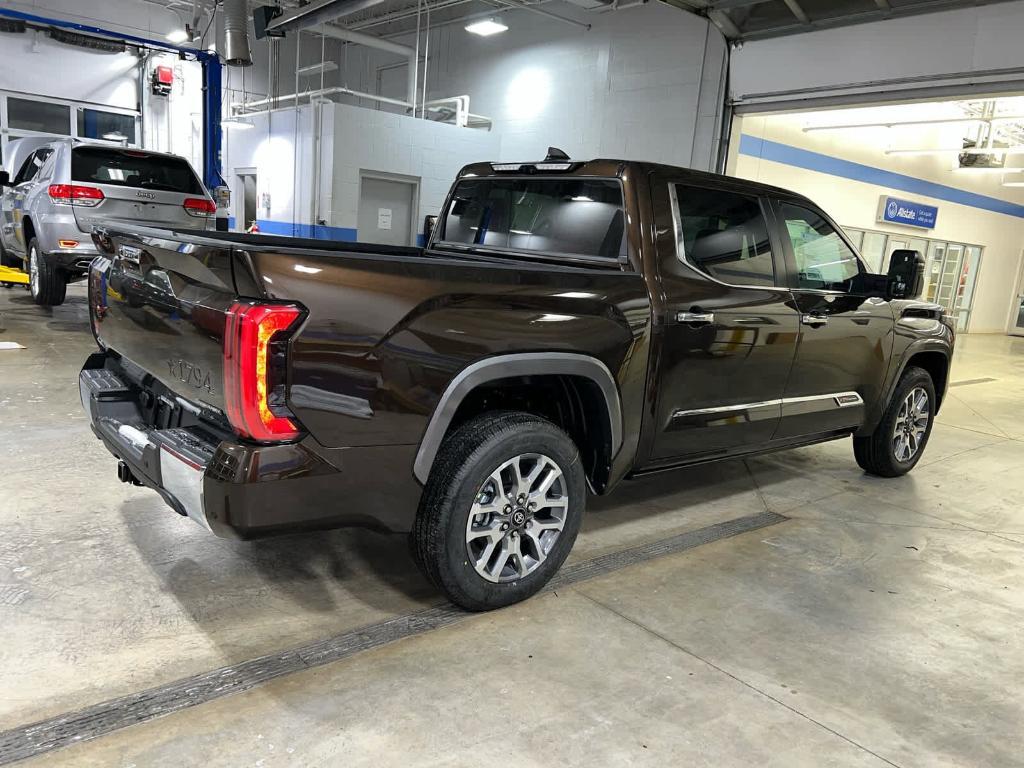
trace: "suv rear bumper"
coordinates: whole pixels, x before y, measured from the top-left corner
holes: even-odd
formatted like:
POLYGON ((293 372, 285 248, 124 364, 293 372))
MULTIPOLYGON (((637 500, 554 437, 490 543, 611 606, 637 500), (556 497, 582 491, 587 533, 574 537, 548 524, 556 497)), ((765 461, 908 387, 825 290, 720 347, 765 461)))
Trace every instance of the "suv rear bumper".
POLYGON ((81 274, 86 272, 91 261, 98 253, 89 233, 81 231, 72 208, 42 215, 36 229, 36 234, 40 250, 51 263, 63 270, 75 274, 81 274), (72 248, 61 247, 60 240, 76 241, 78 245, 72 248))
POLYGON ((171 508, 224 538, 246 538, 305 529, 357 525, 395 532, 411 531, 421 489, 411 475, 416 445, 325 450, 309 438, 297 444, 257 445, 222 439, 199 425, 156 428, 145 424, 138 404, 139 390, 120 375, 104 353, 91 354, 79 376, 80 396, 95 435, 130 470, 133 480, 158 492, 171 508))

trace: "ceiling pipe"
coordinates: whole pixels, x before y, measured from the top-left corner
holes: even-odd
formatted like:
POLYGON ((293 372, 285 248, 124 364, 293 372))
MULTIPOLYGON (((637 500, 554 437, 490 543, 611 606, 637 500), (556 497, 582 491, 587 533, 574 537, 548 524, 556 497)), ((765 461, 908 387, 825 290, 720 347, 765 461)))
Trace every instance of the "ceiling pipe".
POLYGON ((285 32, 306 29, 357 13, 380 4, 385 0, 318 0, 286 12, 274 19, 267 26, 267 32, 285 32))
POLYGON ((321 30, 324 35, 340 40, 373 48, 404 57, 407 61, 407 94, 406 101, 412 104, 416 103, 417 54, 414 48, 389 41, 373 35, 359 32, 333 24, 324 24, 321 30))

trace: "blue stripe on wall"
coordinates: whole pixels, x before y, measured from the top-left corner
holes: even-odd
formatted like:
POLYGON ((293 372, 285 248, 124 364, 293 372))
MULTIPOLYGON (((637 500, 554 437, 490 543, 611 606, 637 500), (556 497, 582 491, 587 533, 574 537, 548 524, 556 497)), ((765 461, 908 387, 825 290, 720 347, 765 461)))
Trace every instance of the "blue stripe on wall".
POLYGON ((353 228, 337 227, 299 223, 272 221, 274 220, 257 219, 260 233, 265 234, 279 235, 306 238, 353 242, 357 240, 357 230, 353 228))
POLYGON ((741 154, 849 179, 908 192, 1007 215, 1024 218, 1024 206, 984 195, 855 162, 850 161, 741 133, 739 148, 741 154))
MULTIPOLYGON (((271 220, 259 219, 258 223, 261 234, 267 234, 329 240, 344 242, 357 242, 357 230, 353 228, 335 227, 323 225, 295 224, 271 220)), ((420 232, 417 236, 417 247, 424 247, 425 243, 424 235, 420 232)), ((236 225, 236 220, 233 216, 228 218, 229 229, 234 230, 236 225)))

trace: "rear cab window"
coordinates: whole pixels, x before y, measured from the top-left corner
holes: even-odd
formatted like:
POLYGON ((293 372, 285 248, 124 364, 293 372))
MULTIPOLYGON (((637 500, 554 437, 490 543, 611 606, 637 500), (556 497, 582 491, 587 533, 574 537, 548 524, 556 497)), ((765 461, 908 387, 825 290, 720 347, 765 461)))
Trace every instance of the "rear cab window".
POLYGON ((674 212, 676 217, 677 255, 681 260, 700 272, 722 283, 734 286, 773 287, 777 285, 775 264, 766 221, 758 197, 720 189, 674 184, 672 188, 674 212))
POLYGON ((140 189, 174 192, 190 195, 205 196, 203 185, 187 161, 181 158, 132 150, 97 147, 75 147, 72 152, 71 172, 73 181, 140 189))
POLYGON ((618 179, 488 177, 459 181, 440 220, 436 245, 517 255, 553 257, 573 260, 617 262, 626 257, 625 219, 622 186, 618 179))

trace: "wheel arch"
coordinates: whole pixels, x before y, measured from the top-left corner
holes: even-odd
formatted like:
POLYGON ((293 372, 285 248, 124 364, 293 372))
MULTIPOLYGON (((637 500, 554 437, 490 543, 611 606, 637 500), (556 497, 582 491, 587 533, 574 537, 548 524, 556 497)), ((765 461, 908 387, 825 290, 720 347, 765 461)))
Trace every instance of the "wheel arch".
POLYGON ((914 352, 908 357, 900 372, 900 378, 909 367, 919 367, 925 370, 931 377, 934 385, 936 396, 936 414, 940 408, 947 389, 950 360, 948 354, 943 351, 933 349, 914 352))
POLYGON ((425 484, 444 438, 461 423, 488 410, 522 410, 551 420, 566 431, 576 444, 583 458, 588 481, 595 491, 600 492, 607 486, 611 462, 622 446, 622 408, 616 380, 603 362, 588 355, 569 353, 518 353, 485 358, 466 367, 449 383, 436 406, 419 445, 414 464, 414 474, 418 481, 425 484))
POLYGON ((24 247, 24 253, 26 261, 27 261, 29 254, 29 246, 31 241, 36 235, 35 227, 30 216, 24 216, 21 223, 22 227, 22 232, 24 247))

